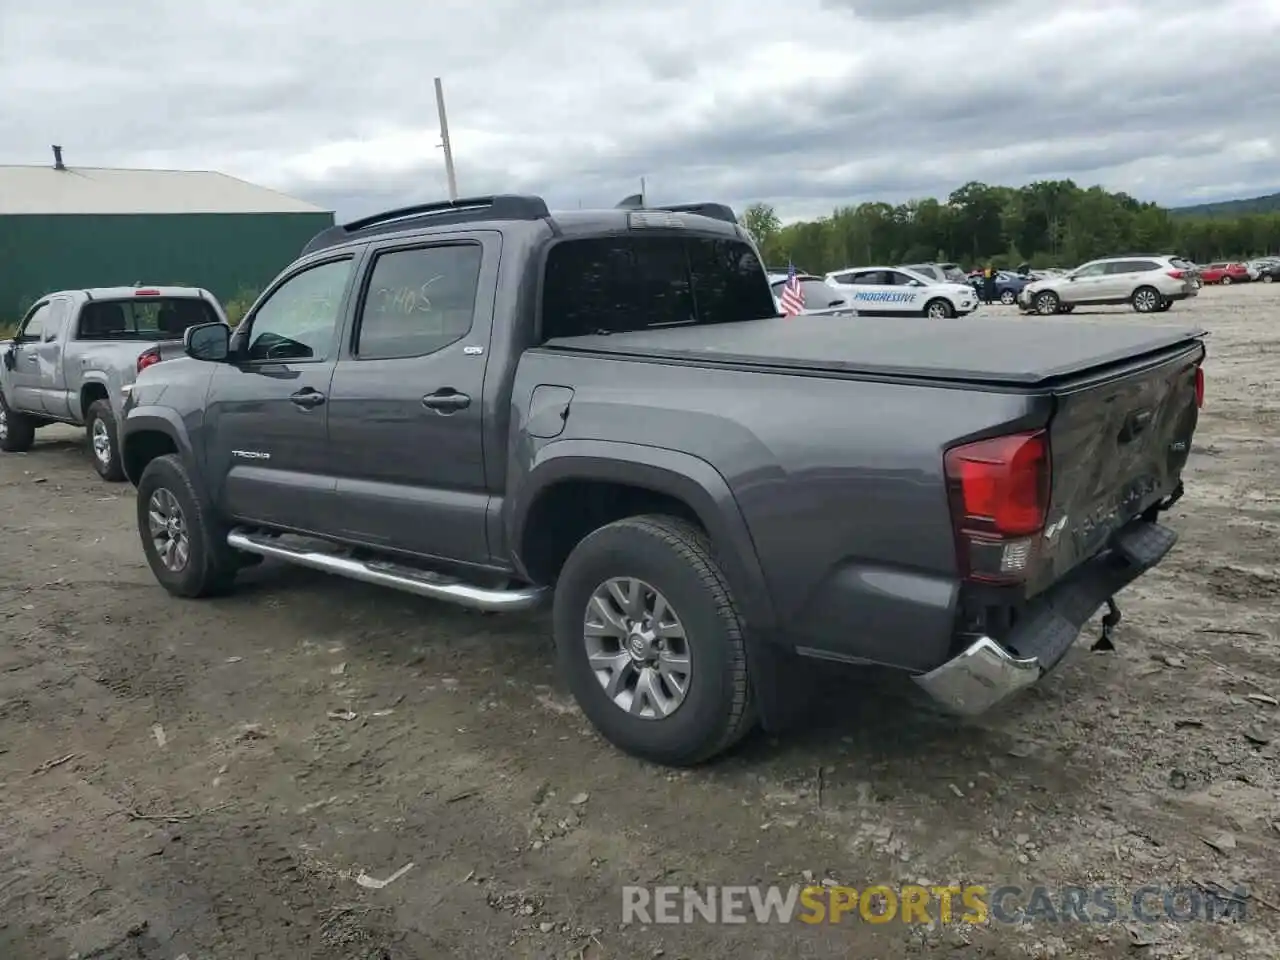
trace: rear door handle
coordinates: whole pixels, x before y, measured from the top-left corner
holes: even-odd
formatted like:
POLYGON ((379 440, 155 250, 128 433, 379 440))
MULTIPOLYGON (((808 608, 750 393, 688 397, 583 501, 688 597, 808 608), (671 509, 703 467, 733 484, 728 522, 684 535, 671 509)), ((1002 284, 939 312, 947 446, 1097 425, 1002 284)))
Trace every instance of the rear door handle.
POLYGON ((423 397, 421 402, 425 408, 445 413, 465 409, 470 406, 471 398, 467 395, 450 388, 443 388, 423 397))
POLYGON ((290 395, 290 400, 297 406, 304 409, 309 409, 317 407, 326 402, 326 396, 313 388, 305 388, 290 395))

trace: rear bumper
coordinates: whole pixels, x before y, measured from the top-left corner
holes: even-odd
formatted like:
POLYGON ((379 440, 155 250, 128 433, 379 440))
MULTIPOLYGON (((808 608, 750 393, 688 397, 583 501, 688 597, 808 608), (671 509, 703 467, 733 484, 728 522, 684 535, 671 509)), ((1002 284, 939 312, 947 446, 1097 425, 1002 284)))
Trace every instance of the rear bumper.
POLYGON ((976 637, 960 654, 914 680, 935 700, 953 712, 965 716, 979 715, 1026 687, 1032 685, 1056 666, 1077 638, 1083 626, 1105 602, 1162 560, 1176 542, 1176 533, 1155 523, 1138 519, 1118 532, 1107 550, 1076 569, 1031 604, 1003 644, 987 636, 976 637))

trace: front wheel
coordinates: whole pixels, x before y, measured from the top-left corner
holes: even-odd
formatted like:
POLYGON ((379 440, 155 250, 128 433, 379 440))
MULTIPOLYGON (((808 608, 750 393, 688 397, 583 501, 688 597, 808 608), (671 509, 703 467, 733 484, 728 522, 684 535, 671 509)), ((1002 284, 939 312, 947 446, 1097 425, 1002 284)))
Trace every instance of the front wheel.
POLYGON ((1219 282, 1223 285, 1230 285, 1234 282, 1230 275, 1224 275, 1219 282))
POLYGON ((931 319, 949 319, 955 315, 954 309, 950 302, 943 299, 940 298, 929 301, 924 310, 924 315, 931 319))
POLYGON ((705 761, 735 744, 753 724, 743 628, 730 589, 704 532, 686 521, 667 516, 651 515, 626 518, 593 531, 574 548, 560 573, 555 590, 553 621, 559 667, 575 698, 596 729, 614 746, 641 759, 673 766, 691 766, 705 761))
POLYGON ((114 413, 108 400, 102 399, 91 404, 86 414, 86 431, 88 435, 93 462, 95 469, 102 478, 111 482, 119 482, 125 480, 126 476, 121 462, 118 441, 118 430, 114 413))
POLYGON ((153 459, 142 472, 137 491, 137 524, 147 560, 156 579, 172 595, 184 597, 200 597, 218 594, 230 587, 237 570, 235 552, 225 543, 225 532, 201 498, 179 456, 171 454, 153 459))
POLYGON ((17 453, 28 451, 33 444, 35 433, 35 424, 23 414, 13 412, 9 407, 2 393, 0 393, 0 450, 17 453))
POLYGON ((1015 303, 1016 299, 1016 295, 1012 290, 1006 289, 1000 293, 1000 302, 1005 305, 1011 305, 1015 303))
POLYGON ((1152 287, 1143 286, 1134 291, 1131 298, 1132 307, 1136 312, 1145 313, 1157 312, 1164 301, 1159 292, 1152 287))
POLYGON ((1044 291, 1035 295, 1034 302, 1036 313, 1042 316, 1048 316, 1053 315, 1059 312, 1060 300, 1058 296, 1051 291, 1044 291))
POLYGON ((1270 283, 1274 282, 1274 277, 1270 274, 1264 274, 1261 279, 1263 283, 1270 283))

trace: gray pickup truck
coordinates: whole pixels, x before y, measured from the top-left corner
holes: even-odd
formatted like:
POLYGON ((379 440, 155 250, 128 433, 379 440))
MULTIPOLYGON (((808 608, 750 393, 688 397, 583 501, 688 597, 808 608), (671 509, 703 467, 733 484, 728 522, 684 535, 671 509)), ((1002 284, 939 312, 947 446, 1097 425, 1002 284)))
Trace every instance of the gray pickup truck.
POLYGON ((901 668, 949 709, 973 715, 1053 669, 1095 611, 1108 604, 1104 635, 1117 618, 1112 596, 1163 558, 1177 538, 1156 520, 1178 497, 1203 394, 1203 332, 1190 326, 979 319, 779 317, 757 250, 724 205, 551 213, 539 197, 500 196, 402 209, 323 231, 263 295, 233 334, 219 324, 188 329, 185 358, 144 370, 130 395, 123 430, 123 465, 138 490, 137 524, 147 560, 160 584, 175 596, 199 597, 227 589, 239 569, 265 556, 487 611, 523 610, 550 596, 559 670, 584 712, 608 740, 634 755, 675 766, 701 762, 727 748, 754 724, 791 720, 796 657, 901 668))
POLYGON ((0 342, 0 450, 17 453, 31 448, 37 428, 57 422, 86 427, 95 468, 104 479, 122 482, 125 478, 119 457, 117 427, 122 412, 124 396, 139 371, 154 363, 183 355, 183 334, 189 326, 228 322, 216 297, 202 289, 140 286, 73 290, 50 293, 36 302, 21 321, 13 341, 0 342))

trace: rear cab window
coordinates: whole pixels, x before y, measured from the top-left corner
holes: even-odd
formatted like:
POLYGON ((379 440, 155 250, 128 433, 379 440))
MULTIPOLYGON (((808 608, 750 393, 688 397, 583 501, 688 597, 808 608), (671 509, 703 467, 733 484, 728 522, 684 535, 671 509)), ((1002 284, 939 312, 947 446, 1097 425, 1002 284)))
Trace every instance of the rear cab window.
POLYGON ((751 245, 739 239, 683 233, 654 236, 625 235, 564 240, 549 249, 545 271, 542 304, 542 339, 625 332, 673 326, 706 325, 774 317, 778 311, 763 267, 751 245))
POLYGON ((220 318, 211 303, 201 298, 189 297, 162 297, 158 296, 123 300, 97 300, 86 303, 81 309, 78 321, 77 340, 156 341, 182 339, 186 329, 197 324, 220 322, 220 318))

